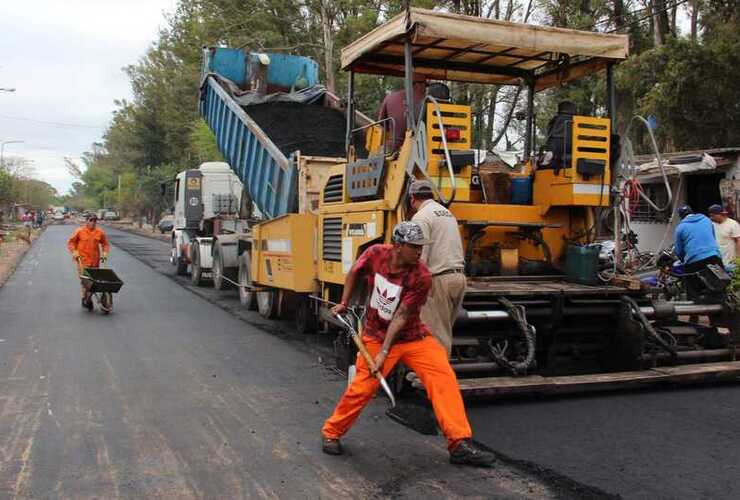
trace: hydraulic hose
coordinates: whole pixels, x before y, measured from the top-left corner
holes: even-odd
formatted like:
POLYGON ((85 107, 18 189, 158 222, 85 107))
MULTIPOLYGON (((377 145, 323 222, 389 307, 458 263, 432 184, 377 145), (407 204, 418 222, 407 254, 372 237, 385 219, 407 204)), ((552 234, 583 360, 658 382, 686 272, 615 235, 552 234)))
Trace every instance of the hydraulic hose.
POLYGON ((492 340, 489 340, 489 347, 494 360, 502 367, 507 369, 514 375, 524 373, 535 364, 536 338, 536 331, 534 327, 527 322, 525 311, 523 306, 517 306, 507 299, 502 297, 498 299, 499 303, 505 307, 510 316, 517 325, 525 340, 527 345, 527 353, 523 361, 511 361, 506 356, 506 351, 509 344, 505 341, 503 347, 494 346, 492 340))
POLYGON ((662 347, 669 353, 674 360, 676 359, 677 355, 676 349, 663 339, 651 324, 634 299, 625 295, 621 299, 628 304, 633 313, 637 318, 651 337, 662 347))

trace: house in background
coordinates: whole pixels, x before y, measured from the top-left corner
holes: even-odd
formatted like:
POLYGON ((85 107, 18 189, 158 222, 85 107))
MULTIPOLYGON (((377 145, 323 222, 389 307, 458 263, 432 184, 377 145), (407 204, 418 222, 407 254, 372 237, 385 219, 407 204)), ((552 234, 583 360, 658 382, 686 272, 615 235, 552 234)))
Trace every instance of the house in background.
MULTIPOLYGON (((730 212, 730 216, 737 219, 740 214, 740 147, 663 154, 663 164, 674 198, 667 210, 657 211, 642 199, 630 210, 629 226, 638 238, 638 248, 642 251, 652 251, 656 252, 673 244, 673 234, 679 219, 675 213, 678 207, 688 203, 695 212, 707 213, 707 208, 713 204, 722 204, 730 212)), ((646 195, 659 207, 668 205, 668 194, 661 171, 654 156, 639 156, 635 159, 638 166, 637 179, 646 195)))

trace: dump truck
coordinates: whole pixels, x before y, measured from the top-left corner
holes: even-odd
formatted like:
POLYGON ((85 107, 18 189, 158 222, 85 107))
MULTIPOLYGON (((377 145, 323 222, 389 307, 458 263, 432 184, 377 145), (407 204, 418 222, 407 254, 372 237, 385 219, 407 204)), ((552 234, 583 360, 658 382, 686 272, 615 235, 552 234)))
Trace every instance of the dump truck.
MULTIPOLYGON (((313 212, 317 209, 319 193, 329 167, 343 163, 346 121, 338 97, 318 85, 318 66, 311 58, 281 54, 254 53, 243 49, 212 47, 204 49, 200 107, 201 115, 216 135, 219 148, 228 162, 206 162, 198 167, 181 172, 175 178, 174 220, 171 242, 171 261, 181 276, 190 273, 193 284, 198 285, 211 281, 218 290, 233 286, 249 266, 243 249, 253 223, 291 213, 313 212)), ((274 307, 271 294, 255 294, 243 287, 240 291, 243 304, 254 308, 258 297, 261 312, 274 307)), ((358 120, 368 120, 359 113, 358 120)))
MULTIPOLYGON (((342 49, 341 66, 348 74, 343 155, 316 159, 294 150, 289 157, 271 144, 270 134, 256 125, 249 108, 228 92, 218 72, 205 72, 200 109, 229 165, 263 214, 263 220, 249 224, 248 230, 214 235, 212 250, 214 276, 228 274, 246 306, 257 302, 260 315, 269 318, 293 316, 298 332, 331 331, 336 323, 325 304, 340 301, 345 276, 360 253, 370 245, 390 242, 393 225, 408 218, 407 187, 414 178, 431 180, 438 199, 457 217, 466 255, 467 290, 454 329, 451 362, 466 397, 593 390, 666 382, 737 378, 740 362, 734 361, 739 315, 720 287, 701 302, 668 300, 657 289, 648 290, 632 277, 619 274, 620 213, 618 155, 619 137, 615 129, 614 66, 628 56, 628 36, 512 23, 411 8, 342 49), (526 91, 524 154, 516 167, 494 179, 483 179, 479 155, 472 149, 472 108, 443 92, 426 96, 418 109, 407 109, 407 122, 356 120, 354 76, 361 73, 403 78, 407 101, 413 108, 412 75, 421 74, 431 81, 523 86, 526 91), (606 108, 601 116, 586 116, 567 110, 553 118, 545 143, 535 150, 534 94, 599 72, 606 74, 606 108), (614 211, 615 269, 600 272, 594 262, 597 211, 614 211), (405 128, 405 140, 397 151, 388 139, 398 126, 405 128), (494 185, 503 177, 518 194, 506 199, 494 185), (697 314, 709 321, 690 321, 697 314)), ((338 365, 349 365, 354 355, 346 337, 338 334, 334 342, 338 365)), ((284 120, 278 111, 271 120, 284 120)))

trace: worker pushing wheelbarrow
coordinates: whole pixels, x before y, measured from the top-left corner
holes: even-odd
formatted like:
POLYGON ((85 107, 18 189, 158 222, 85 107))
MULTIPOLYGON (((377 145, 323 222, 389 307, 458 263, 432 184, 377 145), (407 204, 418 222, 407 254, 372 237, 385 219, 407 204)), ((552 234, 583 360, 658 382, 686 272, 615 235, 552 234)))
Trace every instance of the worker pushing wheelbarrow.
POLYGON ((112 294, 117 292, 123 284, 112 270, 100 268, 100 264, 107 261, 110 245, 104 231, 97 226, 97 216, 93 214, 87 217, 85 225, 77 229, 68 242, 68 248, 72 254, 81 283, 81 305, 90 311, 94 309, 93 298, 96 298, 104 314, 111 313, 113 304, 112 294))

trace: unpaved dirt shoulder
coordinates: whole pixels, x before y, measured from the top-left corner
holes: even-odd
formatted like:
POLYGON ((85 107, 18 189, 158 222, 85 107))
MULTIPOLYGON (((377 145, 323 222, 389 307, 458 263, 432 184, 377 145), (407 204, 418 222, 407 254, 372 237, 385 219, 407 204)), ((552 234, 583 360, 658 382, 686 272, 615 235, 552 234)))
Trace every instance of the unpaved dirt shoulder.
POLYGON ((30 243, 26 241, 14 237, 9 241, 0 241, 0 288, 4 287, 3 286, 13 273, 27 252, 43 232, 44 228, 32 231, 30 243))

